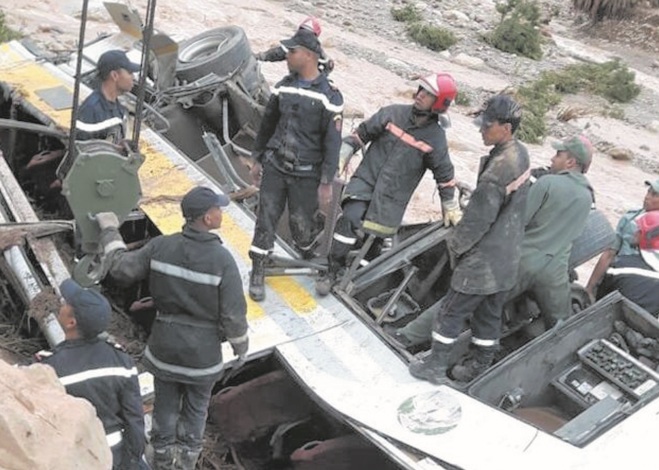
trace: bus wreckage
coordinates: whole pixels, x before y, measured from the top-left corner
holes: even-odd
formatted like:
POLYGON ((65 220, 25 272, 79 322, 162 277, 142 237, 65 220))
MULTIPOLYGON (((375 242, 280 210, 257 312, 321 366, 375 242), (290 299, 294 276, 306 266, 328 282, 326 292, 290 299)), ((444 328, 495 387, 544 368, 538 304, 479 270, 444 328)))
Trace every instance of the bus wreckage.
MULTIPOLYGON (((656 458, 648 441, 659 424, 659 321, 615 292, 592 306, 576 283, 573 296, 574 316, 549 332, 538 331, 537 311, 531 299, 521 298, 507 305, 502 350, 494 367, 465 387, 436 386, 412 378, 407 369, 412 356, 382 330, 384 324, 402 326, 440 299, 451 277, 444 243, 450 229, 431 224, 402 227, 377 259, 358 269, 360 255, 327 297, 314 293, 314 275, 326 267, 318 260, 305 261, 290 247, 282 230, 268 271, 266 300, 258 305, 248 299, 250 350, 247 364, 235 370, 230 362, 211 402, 209 416, 231 450, 229 460, 238 468, 351 469, 525 469, 532 468, 591 469, 627 468, 630 458, 649 465, 656 458)), ((102 141, 77 142, 71 153, 67 140, 73 97, 76 56, 56 61, 17 41, 0 45, 0 219, 3 256, 0 261, 1 311, 19 323, 31 300, 45 288, 56 287, 71 275, 88 286, 99 281, 103 267, 97 244, 98 230, 88 215, 108 209, 119 213, 124 239, 138 247, 151 237, 180 230, 179 200, 194 185, 204 185, 229 195, 233 202, 225 211, 221 234, 247 284, 250 266, 248 251, 259 192, 247 183, 247 158, 270 93, 243 31, 234 25, 211 30, 178 44, 163 34, 154 34, 140 120, 144 122, 138 149, 123 150, 102 141)), ((104 51, 118 48, 137 58, 141 53, 141 23, 135 12, 120 4, 106 4, 120 31, 85 45, 81 62, 82 96, 93 86, 95 62, 104 51)), ((592 212, 586 231, 572 252, 572 268, 601 253, 613 232, 600 213, 592 212)), ((122 290, 104 283, 104 291, 120 309, 115 312, 145 325, 155 313, 135 302, 149 295, 146 284, 122 290)), ((51 347, 64 339, 52 311, 24 321, 37 325, 51 347)), ((318 250, 326 253, 329 238, 326 233, 318 250)), ((469 332, 465 331, 460 340, 466 350, 469 332)), ((424 355, 429 344, 414 351, 424 355)))

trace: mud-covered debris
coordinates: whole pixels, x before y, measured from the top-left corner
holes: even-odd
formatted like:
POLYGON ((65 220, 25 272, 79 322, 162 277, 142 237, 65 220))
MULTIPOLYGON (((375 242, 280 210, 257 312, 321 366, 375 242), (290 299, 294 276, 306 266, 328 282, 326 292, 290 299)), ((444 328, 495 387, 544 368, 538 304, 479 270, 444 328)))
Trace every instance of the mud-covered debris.
POLYGON ((63 221, 44 221, 32 223, 19 223, 8 225, 0 225, 0 252, 12 247, 13 246, 22 246, 25 240, 29 237, 37 238, 58 233, 65 232, 73 230, 73 222, 65 220, 63 221))
POLYGON ((53 287, 47 287, 35 296, 30 303, 28 311, 28 315, 38 321, 39 321, 46 317, 51 313, 55 314, 59 311, 60 305, 60 298, 53 287))
POLYGON ((146 334, 142 328, 131 320, 128 316, 117 309, 113 308, 110 324, 107 331, 120 346, 137 362, 139 361, 142 356, 147 339, 146 334))
POLYGON ((0 252, 4 251, 14 246, 23 246, 25 237, 25 231, 20 229, 10 230, 0 231, 0 252))

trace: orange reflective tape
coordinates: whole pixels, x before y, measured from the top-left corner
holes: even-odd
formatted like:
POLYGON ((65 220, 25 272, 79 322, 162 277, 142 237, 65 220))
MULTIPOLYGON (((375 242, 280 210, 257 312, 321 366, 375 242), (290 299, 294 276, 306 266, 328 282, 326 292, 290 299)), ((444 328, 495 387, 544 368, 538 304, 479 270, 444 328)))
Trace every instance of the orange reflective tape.
POLYGON ((433 148, 425 142, 418 140, 393 123, 389 122, 386 127, 387 132, 388 131, 406 144, 424 153, 429 153, 433 151, 433 148))
POLYGON ((531 174, 530 169, 527 169, 523 174, 513 181, 506 186, 506 196, 517 190, 530 178, 531 174))

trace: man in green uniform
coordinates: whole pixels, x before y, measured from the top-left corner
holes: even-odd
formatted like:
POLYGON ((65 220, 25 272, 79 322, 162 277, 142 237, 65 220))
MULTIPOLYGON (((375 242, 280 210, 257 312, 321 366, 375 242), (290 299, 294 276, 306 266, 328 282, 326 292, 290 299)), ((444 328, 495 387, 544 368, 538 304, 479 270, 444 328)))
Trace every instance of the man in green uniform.
MULTIPOLYGON (((568 264, 572 243, 582 233, 592 202, 592 191, 584 173, 588 170, 592 157, 592 146, 586 137, 579 136, 552 144, 557 151, 551 162, 550 174, 539 178, 529 189, 525 214, 525 230, 517 284, 507 295, 508 301, 526 292, 531 292, 537 302, 547 326, 553 326, 557 320, 566 316, 569 311, 569 287, 568 264)), ((439 307, 439 302, 432 306, 418 318, 392 335, 407 348, 430 339, 434 314, 439 307)), ((457 372, 454 367, 453 377, 457 372)))

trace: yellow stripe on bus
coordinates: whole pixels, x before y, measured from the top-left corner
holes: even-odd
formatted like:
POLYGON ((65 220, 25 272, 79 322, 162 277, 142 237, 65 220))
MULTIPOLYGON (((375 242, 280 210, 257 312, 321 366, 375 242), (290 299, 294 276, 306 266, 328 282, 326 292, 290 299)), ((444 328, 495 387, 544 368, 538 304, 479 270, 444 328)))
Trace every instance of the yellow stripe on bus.
MULTIPOLYGON (((164 235, 179 232, 184 222, 180 214, 180 199, 194 184, 186 174, 156 149, 142 141, 140 148, 146 159, 139 172, 143 195, 140 207, 164 235)), ((0 81, 8 82, 24 99, 46 115, 63 129, 68 129, 70 124, 70 109, 56 111, 36 94, 36 91, 61 86, 66 86, 62 80, 42 66, 25 59, 11 50, 7 44, 2 44, 0 48, 2 59, 0 63, 0 81)), ((276 277, 267 279, 268 284, 285 301, 292 310, 299 314, 309 313, 317 307, 316 299, 291 277, 276 277)), ((231 217, 225 213, 221 232, 222 236, 245 260, 249 260, 248 252, 252 236, 237 225, 231 217)), ((249 317, 256 318, 264 315, 262 306, 248 299, 249 317)))
MULTIPOLYGON (((169 160, 147 145, 142 145, 142 151, 145 156, 145 162, 140 169, 140 178, 142 183, 143 195, 140 207, 158 227, 161 232, 167 234, 179 231, 183 223, 179 206, 181 197, 193 186, 192 181, 169 160)), ((289 277, 274 277, 266 279, 268 284, 297 314, 304 314, 313 311, 317 306, 315 298, 295 280, 289 277)), ((230 215, 225 212, 220 233, 222 237, 244 260, 250 262, 248 253, 252 236, 239 226, 230 215)), ((262 316, 264 312, 261 306, 250 299, 248 303, 249 310, 248 315, 255 317, 262 316)))
POLYGON ((72 89, 59 78, 44 67, 30 60, 25 59, 11 49, 8 44, 1 44, 0 49, 3 58, 0 62, 0 80, 9 83, 19 95, 29 102, 37 109, 49 117, 64 130, 70 127, 71 109, 56 110, 38 96, 36 91, 62 86, 72 93, 72 89))

